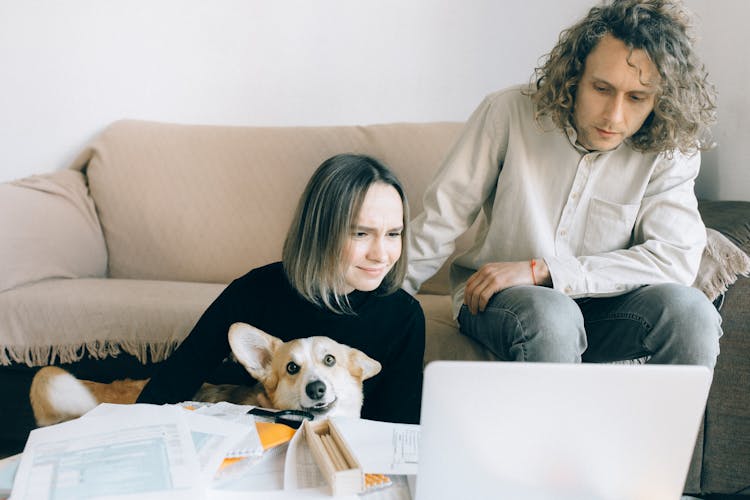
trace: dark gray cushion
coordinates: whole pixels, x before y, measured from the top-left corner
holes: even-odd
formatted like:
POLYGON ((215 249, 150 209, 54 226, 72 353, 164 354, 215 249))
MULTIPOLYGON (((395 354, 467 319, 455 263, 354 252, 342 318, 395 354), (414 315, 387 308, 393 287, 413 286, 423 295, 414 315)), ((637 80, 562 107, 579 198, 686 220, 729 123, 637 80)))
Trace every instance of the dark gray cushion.
POLYGON ((726 236, 731 240, 746 253, 750 255, 750 202, 742 201, 699 201, 699 210, 706 226, 717 230, 726 236))
MULTIPOLYGON (((706 413, 703 445, 704 459, 701 472, 701 488, 702 492, 737 493, 750 494, 750 278, 741 277, 726 291, 726 299, 721 310, 724 334, 720 341, 720 354, 718 358, 706 413)), ((750 255, 750 202, 732 201, 700 201, 699 208, 706 226, 717 230, 750 255)))

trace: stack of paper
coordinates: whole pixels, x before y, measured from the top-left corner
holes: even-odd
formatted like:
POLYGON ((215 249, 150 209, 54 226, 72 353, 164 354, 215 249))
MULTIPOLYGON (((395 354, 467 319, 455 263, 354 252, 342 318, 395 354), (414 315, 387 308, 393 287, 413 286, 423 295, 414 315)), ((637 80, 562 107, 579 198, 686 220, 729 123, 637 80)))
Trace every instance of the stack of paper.
MULTIPOLYGON (((171 406, 102 404, 80 419, 32 431, 22 455, 0 462, 0 488, 5 473, 8 486, 15 471, 11 500, 115 498, 162 499, 185 498, 234 499, 330 498, 330 492, 300 432, 287 431, 284 436, 275 435, 278 445, 273 448, 267 438, 264 447, 253 416, 247 414, 250 406, 219 403, 171 406)), ((366 495, 368 500, 411 500, 412 494, 406 476, 416 473, 416 452, 414 434, 419 426, 407 426, 356 419, 335 419, 336 424, 346 436, 366 472, 388 474, 390 487, 366 495)))
POLYGON ((115 496, 136 495, 140 498, 202 498, 225 455, 241 440, 254 431, 254 426, 222 421, 170 406, 134 405, 101 405, 83 418, 31 431, 16 474, 11 498, 15 500, 56 498, 67 499, 95 498, 99 496, 115 496))

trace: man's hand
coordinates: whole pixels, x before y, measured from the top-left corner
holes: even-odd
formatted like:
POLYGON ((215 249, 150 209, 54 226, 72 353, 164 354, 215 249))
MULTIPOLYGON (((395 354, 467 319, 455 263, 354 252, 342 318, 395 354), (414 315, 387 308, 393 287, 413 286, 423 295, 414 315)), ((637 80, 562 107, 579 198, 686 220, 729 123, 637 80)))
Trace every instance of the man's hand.
POLYGON ((464 297, 464 302, 472 314, 483 312, 492 296, 502 290, 517 285, 546 285, 550 283, 549 271, 543 259, 535 259, 535 265, 532 273, 531 261, 489 263, 484 265, 467 280, 464 297))

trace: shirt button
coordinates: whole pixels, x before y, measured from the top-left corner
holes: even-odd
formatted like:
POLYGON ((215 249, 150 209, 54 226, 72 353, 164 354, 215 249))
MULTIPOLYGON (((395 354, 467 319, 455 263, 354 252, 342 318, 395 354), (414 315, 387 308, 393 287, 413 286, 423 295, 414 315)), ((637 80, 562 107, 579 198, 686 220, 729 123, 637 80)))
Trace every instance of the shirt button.
POLYGON ((569 286, 566 286, 564 290, 566 294, 568 294, 572 293, 572 287, 568 285, 569 286))
POLYGON ((567 230, 565 229, 563 229, 559 231, 559 235, 562 237, 565 237, 567 234, 567 230))
POLYGON ((579 194, 576 192, 575 192, 571 194, 571 199, 576 200, 578 198, 579 194))

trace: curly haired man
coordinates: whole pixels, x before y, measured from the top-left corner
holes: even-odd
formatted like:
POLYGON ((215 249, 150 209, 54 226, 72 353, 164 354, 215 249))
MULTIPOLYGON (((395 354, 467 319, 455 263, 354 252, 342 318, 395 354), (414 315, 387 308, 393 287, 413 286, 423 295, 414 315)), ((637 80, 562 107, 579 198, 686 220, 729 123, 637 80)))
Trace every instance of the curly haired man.
POLYGON ((635 359, 664 364, 698 364, 712 369, 718 356, 721 319, 713 304, 692 286, 707 237, 693 189, 702 150, 708 148, 708 128, 715 120, 715 95, 704 68, 694 53, 688 14, 678 2, 663 0, 614 0, 591 9, 584 19, 563 32, 530 85, 506 89, 489 95, 472 115, 424 197, 424 212, 414 221, 409 242, 410 263, 405 288, 414 293, 455 250, 454 240, 480 218, 476 240, 471 248, 452 262, 453 310, 463 333, 481 343, 502 360, 565 362, 601 362, 635 359))

